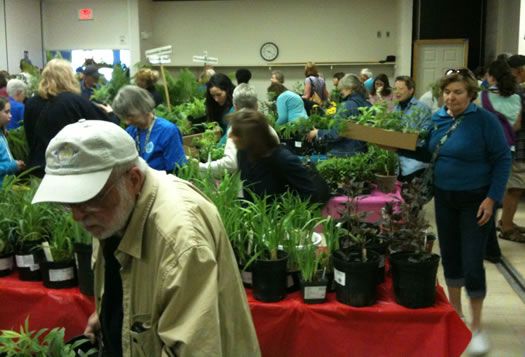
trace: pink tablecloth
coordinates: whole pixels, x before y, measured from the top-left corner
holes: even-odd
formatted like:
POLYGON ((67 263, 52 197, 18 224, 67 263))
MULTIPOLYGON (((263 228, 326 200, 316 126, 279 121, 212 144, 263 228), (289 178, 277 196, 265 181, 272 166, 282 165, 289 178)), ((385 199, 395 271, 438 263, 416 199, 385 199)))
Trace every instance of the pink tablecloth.
MULTIPOLYGON (((371 193, 367 195, 359 196, 354 200, 353 204, 357 206, 359 212, 365 211, 369 213, 366 219, 367 221, 372 223, 381 219, 381 212, 386 202, 402 202, 404 201, 401 195, 401 183, 397 181, 395 193, 384 193, 378 190, 374 185, 371 193)), ((323 210, 323 215, 338 218, 342 215, 342 211, 346 210, 346 203, 351 202, 349 197, 343 196, 338 196, 331 199, 326 205, 323 210)))

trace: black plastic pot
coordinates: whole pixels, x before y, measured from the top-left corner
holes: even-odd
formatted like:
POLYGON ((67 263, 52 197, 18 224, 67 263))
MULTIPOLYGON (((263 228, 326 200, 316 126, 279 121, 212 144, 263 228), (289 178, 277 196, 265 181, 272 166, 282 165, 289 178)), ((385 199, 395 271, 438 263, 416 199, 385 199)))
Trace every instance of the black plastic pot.
POLYGON ((367 252, 368 259, 366 263, 357 260, 361 253, 358 251, 347 251, 345 255, 350 258, 350 261, 343 259, 340 251, 336 251, 333 256, 334 270, 334 279, 336 283, 336 299, 341 303, 357 307, 373 305, 377 299, 376 291, 379 259, 379 255, 371 250, 367 252))
POLYGON ((255 299, 265 302, 276 302, 284 299, 286 295, 287 271, 287 266, 288 254, 283 251, 278 251, 278 259, 274 260, 257 260, 254 262, 253 275, 253 294, 255 299))
POLYGON ((83 243, 74 243, 74 247, 76 264, 78 281, 79 289, 83 294, 90 296, 94 296, 94 276, 93 271, 91 266, 92 252, 92 245, 83 243))
POLYGON ((287 279, 286 292, 288 293, 292 293, 301 290, 300 273, 299 271, 288 271, 287 274, 287 279))
POLYGON ((421 262, 414 262, 408 259, 414 257, 414 253, 395 253, 388 258, 391 266, 394 291, 394 296, 397 303, 408 308, 423 308, 433 306, 435 302, 436 288, 437 281, 436 279, 440 256, 433 253, 429 259, 421 262))
MULTIPOLYGON (((95 348, 99 349, 99 346, 91 343, 88 338, 84 335, 81 335, 74 337, 64 343, 67 345, 73 345, 78 342, 84 340, 86 340, 82 343, 75 347, 74 350, 78 355, 80 351, 81 352, 87 353, 90 349, 95 348)), ((100 354, 95 354, 97 355, 93 355, 93 356, 97 356, 100 354)))
POLYGON ((245 265, 241 264, 238 264, 239 271, 241 276, 241 279, 243 283, 243 287, 251 289, 253 288, 253 269, 254 263, 253 263, 248 266, 248 267, 244 268, 245 265))
POLYGON ((8 275, 12 273, 14 269, 14 263, 13 258, 14 260, 14 254, 12 253, 8 253, 0 255, 0 277, 3 277, 8 275))
POLYGON ((43 282, 45 287, 52 289, 58 289, 71 288, 77 286, 77 281, 75 271, 75 263, 72 259, 71 261, 61 262, 45 262, 41 263, 42 273, 43 282))
POLYGON ((19 275, 19 279, 23 281, 41 281, 42 279, 40 266, 40 262, 45 261, 44 251, 41 247, 42 240, 38 240, 34 241, 30 241, 22 242, 17 248, 15 252, 15 259, 18 269, 19 275))
POLYGON ((328 280, 323 280, 306 282, 302 280, 300 282, 303 300, 304 303, 309 304, 317 304, 324 303, 326 299, 326 296, 328 288, 328 280))
POLYGON ((378 270, 377 277, 377 284, 383 283, 385 278, 385 261, 388 248, 388 243, 384 240, 380 241, 376 240, 371 242, 367 245, 367 251, 373 251, 379 254, 378 270))

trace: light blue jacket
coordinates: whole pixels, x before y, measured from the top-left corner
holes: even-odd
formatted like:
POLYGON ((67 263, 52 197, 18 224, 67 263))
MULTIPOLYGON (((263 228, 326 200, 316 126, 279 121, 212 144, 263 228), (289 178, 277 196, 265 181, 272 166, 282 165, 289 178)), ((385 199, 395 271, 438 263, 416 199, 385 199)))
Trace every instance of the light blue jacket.
MULTIPOLYGON (((417 100, 415 96, 413 96, 404 110, 402 110, 400 105, 398 104, 394 107, 393 111, 403 111, 407 122, 414 115, 418 118, 422 118, 418 125, 413 125, 412 129, 422 130, 426 130, 432 126, 432 115, 431 111, 427 105, 417 100)), ((418 170, 423 169, 429 166, 429 164, 399 155, 401 175, 406 176, 411 174, 418 170)), ((421 144, 418 141, 418 146, 421 144)))
POLYGON ((277 124, 280 125, 286 124, 288 122, 295 122, 299 117, 309 118, 305 109, 303 99, 297 94, 291 91, 287 90, 279 95, 276 102, 278 115, 277 124))
POLYGON ((18 164, 13 158, 9 150, 7 140, 3 133, 0 133, 0 189, 2 186, 4 177, 9 174, 15 174, 18 170, 18 164))

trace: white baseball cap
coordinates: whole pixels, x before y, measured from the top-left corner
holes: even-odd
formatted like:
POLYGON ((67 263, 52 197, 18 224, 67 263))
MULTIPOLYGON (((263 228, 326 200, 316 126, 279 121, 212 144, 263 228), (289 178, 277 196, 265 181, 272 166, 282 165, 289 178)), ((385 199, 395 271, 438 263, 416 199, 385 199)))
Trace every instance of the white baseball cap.
POLYGON ((78 203, 87 201, 97 195, 105 185, 112 171, 114 166, 130 162, 136 159, 138 155, 134 141, 129 134, 117 125, 113 123, 105 121, 81 119, 76 123, 65 126, 50 142, 46 150, 46 173, 31 203, 46 202, 78 203))

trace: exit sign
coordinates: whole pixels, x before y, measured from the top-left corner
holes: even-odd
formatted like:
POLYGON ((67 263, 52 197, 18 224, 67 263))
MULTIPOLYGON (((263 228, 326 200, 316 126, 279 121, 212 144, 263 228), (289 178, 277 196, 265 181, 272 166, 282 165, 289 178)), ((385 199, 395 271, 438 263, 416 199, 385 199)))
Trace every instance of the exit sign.
POLYGON ((79 12, 79 20, 92 20, 93 18, 93 16, 92 9, 87 8, 85 9, 80 9, 79 12))

